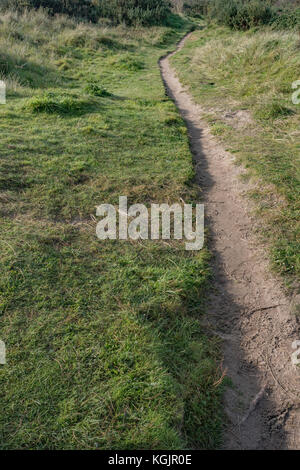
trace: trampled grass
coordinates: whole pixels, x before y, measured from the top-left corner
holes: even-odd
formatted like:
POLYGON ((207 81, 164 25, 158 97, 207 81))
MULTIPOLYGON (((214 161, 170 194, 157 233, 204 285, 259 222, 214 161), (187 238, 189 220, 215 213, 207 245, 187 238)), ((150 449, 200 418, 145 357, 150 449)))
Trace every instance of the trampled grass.
POLYGON ((95 207, 103 203, 117 204, 119 195, 127 195, 130 203, 177 202, 181 196, 186 202, 196 202, 197 194, 192 184, 193 170, 185 127, 174 106, 165 95, 157 64, 158 58, 176 43, 187 27, 184 23, 175 27, 142 29, 110 28, 76 23, 64 17, 50 18, 40 11, 19 16, 13 13, 1 16, 0 31, 1 72, 8 84, 7 105, 0 107, 1 152, 0 171, 1 228, 0 337, 7 345, 7 364, 0 368, 1 411, 0 416, 0 448, 59 449, 214 448, 219 444, 221 421, 218 343, 200 324, 210 274, 207 250, 187 253, 180 242, 137 242, 99 241, 95 234, 95 207))
POLYGON ((274 31, 268 28, 239 32, 220 27, 211 26, 195 32, 182 50, 171 59, 181 79, 190 89, 196 101, 201 104, 211 125, 212 130, 230 151, 236 155, 237 161, 243 163, 256 188, 250 194, 257 201, 258 213, 262 215, 261 232, 270 243, 271 256, 274 267, 285 276, 286 281, 293 284, 300 271, 299 244, 299 169, 300 105, 292 104, 292 83, 299 79, 299 67, 300 59, 299 38, 296 32, 274 31))

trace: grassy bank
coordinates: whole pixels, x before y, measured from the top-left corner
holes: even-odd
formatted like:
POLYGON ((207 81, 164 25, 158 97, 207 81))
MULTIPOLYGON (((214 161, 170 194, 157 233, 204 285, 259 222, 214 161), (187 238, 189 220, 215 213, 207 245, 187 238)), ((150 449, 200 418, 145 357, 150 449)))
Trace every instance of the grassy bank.
POLYGON ((196 201, 197 196, 191 181, 193 170, 185 127, 174 106, 165 95, 157 65, 158 58, 174 45, 188 27, 181 21, 171 27, 160 27, 128 29, 76 24, 73 20, 62 17, 51 19, 41 12, 18 15, 10 12, 0 18, 0 72, 8 87, 7 104, 0 107, 0 177, 1 223, 0 338, 6 342, 7 364, 0 368, 1 411, 0 416, 0 448, 55 449, 212 448, 218 446, 220 433, 220 386, 216 384, 220 376, 218 343, 201 328, 204 296, 209 282, 208 251, 186 252, 180 242, 100 242, 95 235, 95 207, 103 203, 118 204, 119 195, 128 195, 129 204, 159 202, 196 201))
POLYGON ((181 80, 188 86, 196 101, 201 104, 213 132, 247 169, 245 178, 253 180, 253 189, 249 195, 257 202, 257 210, 260 217, 259 230, 269 243, 273 265, 277 271, 284 275, 287 282, 293 285, 300 272, 299 245, 299 160, 300 106, 292 104, 292 83, 299 79, 299 69, 300 55, 298 33, 291 31, 275 31, 267 28, 253 29, 247 32, 232 31, 224 27, 211 26, 195 32, 182 51, 172 58, 172 64, 176 69, 181 80))

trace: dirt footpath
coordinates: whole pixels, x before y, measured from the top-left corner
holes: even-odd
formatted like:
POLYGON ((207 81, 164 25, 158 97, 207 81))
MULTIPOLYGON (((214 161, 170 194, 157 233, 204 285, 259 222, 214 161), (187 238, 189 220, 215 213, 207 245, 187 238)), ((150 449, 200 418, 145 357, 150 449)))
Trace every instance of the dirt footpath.
MULTIPOLYGON (((251 215, 251 207, 244 195, 248 188, 238 177, 243 170, 234 164, 234 156, 224 150, 210 133, 208 126, 201 118, 201 108, 193 102, 191 96, 182 86, 168 60, 171 54, 160 61, 162 77, 169 95, 175 102, 188 127, 191 148, 194 156, 198 183, 203 191, 206 215, 206 223, 211 233, 211 249, 214 255, 214 289, 209 302, 206 321, 224 341, 224 367, 232 381, 232 387, 228 387, 224 400, 227 422, 224 431, 224 449, 300 449, 300 378, 299 371, 291 360, 293 341, 300 340, 300 334, 294 317, 291 312, 291 300, 285 294, 279 282, 270 272, 265 252, 253 232, 254 221, 251 215)), ((178 49, 182 48, 191 33, 178 44, 178 49)))

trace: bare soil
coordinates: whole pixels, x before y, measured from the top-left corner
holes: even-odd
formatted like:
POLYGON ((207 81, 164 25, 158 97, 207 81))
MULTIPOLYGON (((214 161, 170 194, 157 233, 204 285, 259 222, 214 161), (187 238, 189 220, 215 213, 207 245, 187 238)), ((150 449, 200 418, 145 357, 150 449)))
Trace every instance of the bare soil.
MULTIPOLYGON (((284 290, 279 280, 271 273, 265 249, 253 229, 257 225, 251 205, 244 194, 250 189, 239 177, 244 170, 234 164, 234 156, 224 150, 212 135, 207 124, 203 120, 201 107, 195 104, 187 90, 183 88, 168 60, 176 51, 160 60, 161 73, 168 94, 174 101, 185 121, 189 132, 190 144, 194 159, 198 183, 201 189, 206 212, 206 224, 209 228, 211 249, 213 253, 214 284, 207 311, 206 323, 223 339, 224 362, 223 366, 232 382, 232 386, 228 387, 224 397, 225 421, 223 449, 300 449, 300 379, 299 370, 291 361, 293 341, 300 339, 300 335, 295 316, 291 312, 293 303, 284 290)), ((177 50, 183 47, 191 32, 179 44, 177 50)))

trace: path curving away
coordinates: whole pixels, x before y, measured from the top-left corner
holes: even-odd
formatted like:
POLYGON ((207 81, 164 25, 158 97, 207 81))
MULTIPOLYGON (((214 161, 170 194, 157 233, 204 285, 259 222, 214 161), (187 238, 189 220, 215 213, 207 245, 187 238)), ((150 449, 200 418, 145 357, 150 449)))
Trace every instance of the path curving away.
MULTIPOLYGON (((234 156, 225 151, 211 134, 208 125, 201 119, 202 111, 193 101, 187 90, 183 88, 168 60, 176 51, 160 60, 159 65, 167 92, 178 108, 187 125, 198 183, 202 191, 206 214, 206 224, 209 228, 211 236, 210 247, 213 253, 214 289, 208 304, 206 322, 223 339, 224 353, 224 367, 233 384, 225 393, 224 402, 226 421, 224 432, 224 449, 300 449, 300 375, 291 360, 293 341, 300 339, 295 319, 291 313, 291 302, 286 296, 278 280, 271 275, 264 250, 253 232, 254 221, 251 216, 249 203, 244 196, 247 187, 238 176, 244 171, 234 164, 234 156)), ((181 49, 192 33, 189 33, 178 45, 177 50, 181 49)))

